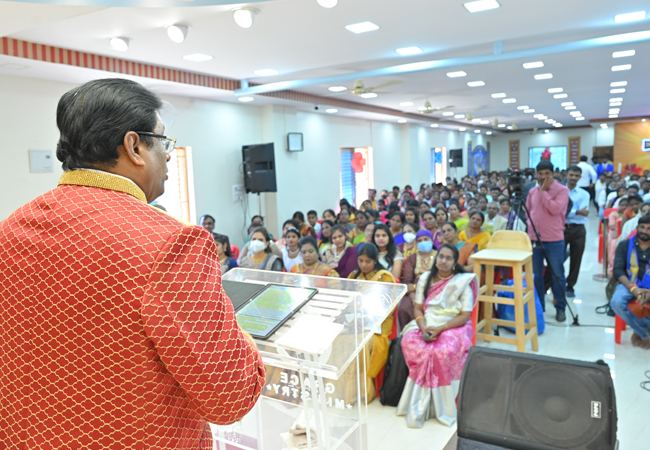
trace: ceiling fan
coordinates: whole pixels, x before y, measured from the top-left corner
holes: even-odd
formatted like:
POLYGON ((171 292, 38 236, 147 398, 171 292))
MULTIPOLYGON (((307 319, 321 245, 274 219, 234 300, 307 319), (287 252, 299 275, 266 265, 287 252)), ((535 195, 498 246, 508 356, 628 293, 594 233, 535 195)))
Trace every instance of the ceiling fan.
POLYGON ((363 80, 355 80, 353 89, 348 93, 359 96, 365 94, 373 93, 378 94, 384 94, 389 92, 377 92, 377 89, 379 89, 398 84, 402 83, 402 81, 396 80, 381 84, 376 86, 366 87, 363 80))
POLYGON ((447 106, 440 108, 433 108, 430 102, 427 100, 424 105, 423 107, 419 107, 418 109, 420 113, 427 114, 432 114, 433 112, 446 110, 449 109, 453 109, 454 107, 453 105, 447 106))

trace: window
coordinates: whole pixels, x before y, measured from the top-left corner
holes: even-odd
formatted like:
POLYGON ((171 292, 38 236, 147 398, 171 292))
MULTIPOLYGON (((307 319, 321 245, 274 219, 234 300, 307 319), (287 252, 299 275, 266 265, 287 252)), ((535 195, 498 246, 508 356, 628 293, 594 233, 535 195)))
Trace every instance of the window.
POLYGON ((374 186, 372 148, 370 147, 364 147, 360 148, 341 148, 340 182, 340 194, 341 198, 345 198, 352 205, 359 206, 361 202, 367 198, 368 189, 374 186))
POLYGON ((567 146, 554 146, 550 147, 529 147, 529 167, 535 168, 540 161, 544 152, 548 150, 551 154, 550 160, 554 167, 564 171, 567 167, 567 146))
POLYGON ((155 204, 163 206, 169 214, 183 221, 194 223, 196 219, 194 196, 194 188, 192 166, 191 151, 191 147, 177 147, 171 154, 171 158, 167 165, 168 169, 168 178, 165 182, 165 193, 156 200, 155 204))
POLYGON ((431 151, 431 162, 430 179, 430 183, 445 183, 447 175, 447 149, 444 147, 440 148, 433 148, 431 151))

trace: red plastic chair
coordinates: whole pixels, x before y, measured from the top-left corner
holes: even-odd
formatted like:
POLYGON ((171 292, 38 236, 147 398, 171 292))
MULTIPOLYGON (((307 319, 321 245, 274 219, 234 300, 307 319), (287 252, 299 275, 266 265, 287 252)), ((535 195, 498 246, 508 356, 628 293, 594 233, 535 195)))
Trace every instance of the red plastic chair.
POLYGON ((621 344, 621 337, 622 331, 626 330, 627 326, 626 322, 621 318, 617 315, 615 317, 615 343, 617 344, 621 344))
POLYGON ((233 258, 238 259, 239 259, 239 255, 240 251, 239 247, 236 246, 231 244, 230 246, 232 255, 233 258))

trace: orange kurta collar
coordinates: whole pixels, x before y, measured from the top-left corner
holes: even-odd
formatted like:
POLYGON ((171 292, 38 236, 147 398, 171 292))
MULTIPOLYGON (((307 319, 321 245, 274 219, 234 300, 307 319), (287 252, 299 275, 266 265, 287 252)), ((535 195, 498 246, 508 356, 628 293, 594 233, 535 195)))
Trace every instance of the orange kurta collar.
POLYGON ((65 172, 60 179, 58 185, 68 185, 85 186, 117 191, 126 193, 147 204, 145 193, 133 182, 123 177, 114 175, 107 172, 79 170, 71 170, 65 172))

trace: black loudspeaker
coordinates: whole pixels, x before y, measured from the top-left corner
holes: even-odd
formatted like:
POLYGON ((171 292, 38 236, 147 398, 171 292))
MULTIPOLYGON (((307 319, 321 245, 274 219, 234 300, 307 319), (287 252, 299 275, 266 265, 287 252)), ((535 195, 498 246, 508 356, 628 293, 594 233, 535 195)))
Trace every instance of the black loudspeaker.
POLYGON ((617 419, 614 389, 609 367, 601 361, 593 363, 473 347, 470 351, 462 374, 458 406, 458 450, 491 450, 504 449, 527 450, 613 450, 616 446, 616 433, 617 419))
POLYGON ((274 150, 274 143, 243 146, 242 150, 244 173, 244 180, 246 193, 277 192, 275 169, 274 150))
POLYGON ((463 150, 461 149, 453 149, 449 151, 450 158, 450 162, 449 166, 452 167, 462 167, 463 163, 463 150))

